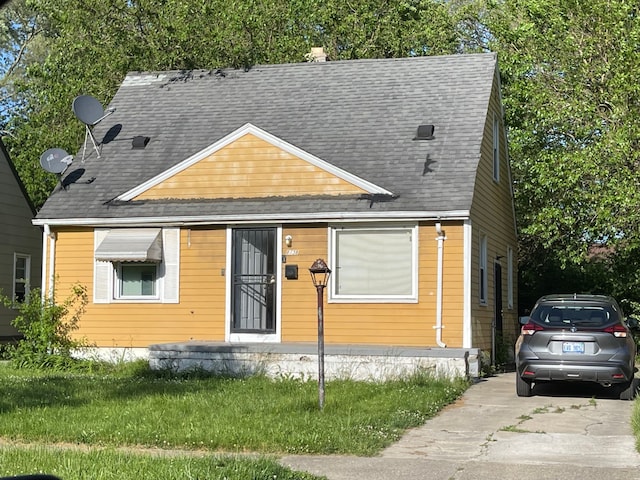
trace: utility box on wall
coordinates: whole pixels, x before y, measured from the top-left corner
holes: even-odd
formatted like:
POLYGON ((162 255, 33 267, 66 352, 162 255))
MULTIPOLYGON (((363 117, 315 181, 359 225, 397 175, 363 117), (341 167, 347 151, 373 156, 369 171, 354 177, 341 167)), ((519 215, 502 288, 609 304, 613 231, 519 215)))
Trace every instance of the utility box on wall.
POLYGON ((298 278, 298 265, 286 265, 285 268, 285 277, 290 280, 297 280, 298 278))

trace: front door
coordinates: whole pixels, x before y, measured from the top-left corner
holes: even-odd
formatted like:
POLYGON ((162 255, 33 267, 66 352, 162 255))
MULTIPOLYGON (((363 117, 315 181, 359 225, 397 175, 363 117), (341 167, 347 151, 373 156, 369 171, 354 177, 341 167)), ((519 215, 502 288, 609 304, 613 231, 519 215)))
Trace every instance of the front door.
POLYGON ((277 228, 239 228, 232 231, 232 299, 231 332, 235 333, 272 334, 276 332, 276 238, 277 228))

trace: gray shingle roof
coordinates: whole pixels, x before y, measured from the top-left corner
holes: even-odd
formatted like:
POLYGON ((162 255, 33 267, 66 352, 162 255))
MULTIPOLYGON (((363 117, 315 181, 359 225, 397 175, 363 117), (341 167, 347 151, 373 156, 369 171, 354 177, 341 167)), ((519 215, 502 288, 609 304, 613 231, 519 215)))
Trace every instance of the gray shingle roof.
POLYGON ((346 212, 361 215, 464 211, 470 210, 483 132, 496 66, 495 54, 478 54, 259 66, 247 70, 129 73, 109 106, 117 109, 94 128, 94 136, 103 143, 99 159, 89 142, 85 162, 81 162, 82 146, 67 174, 65 190, 57 189, 38 213, 37 221, 57 223, 54 219, 147 218, 223 217, 229 219, 254 215, 268 215, 285 218, 346 212), (352 198, 284 198, 236 200, 113 202, 114 198, 216 142, 248 122, 329 163, 393 192, 397 198, 383 202, 352 198), (435 124, 435 139, 427 141, 413 140, 418 124, 435 124), (151 137, 146 149, 132 149, 131 138, 141 135, 151 137))

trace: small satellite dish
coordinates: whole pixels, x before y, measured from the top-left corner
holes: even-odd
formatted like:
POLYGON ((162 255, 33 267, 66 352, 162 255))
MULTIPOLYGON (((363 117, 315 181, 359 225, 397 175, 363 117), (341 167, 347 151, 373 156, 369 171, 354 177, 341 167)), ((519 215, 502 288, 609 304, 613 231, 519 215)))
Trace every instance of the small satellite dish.
POLYGON ((89 95, 80 95, 75 98, 72 104, 72 109, 76 117, 85 124, 86 132, 82 160, 84 161, 87 143, 87 139, 90 138, 97 155, 100 159, 100 151, 92 131, 92 128, 109 115, 115 111, 115 108, 110 108, 105 112, 100 102, 95 98, 89 95))
POLYGON ((65 150, 57 148, 52 148, 43 153, 40 158, 40 163, 43 169, 51 173, 62 174, 69 166, 73 162, 73 157, 66 152, 65 150))

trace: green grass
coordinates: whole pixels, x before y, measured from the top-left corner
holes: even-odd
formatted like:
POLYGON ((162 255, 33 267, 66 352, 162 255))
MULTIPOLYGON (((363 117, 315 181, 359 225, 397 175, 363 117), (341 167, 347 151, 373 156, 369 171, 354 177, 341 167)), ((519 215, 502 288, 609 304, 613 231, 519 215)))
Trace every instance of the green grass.
POLYGON ((158 374, 142 369, 124 374, 42 373, 17 371, 3 367, 0 372, 3 393, 0 399, 0 431, 5 438, 18 441, 55 443, 62 442, 103 446, 139 446, 234 452, 342 454, 372 455, 399 438, 404 430, 422 423, 460 395, 467 385, 464 381, 452 382, 427 378, 415 378, 404 381, 381 383, 338 381, 327 383, 324 411, 319 411, 317 404, 317 383, 287 379, 273 380, 263 377, 237 379, 203 376, 174 376, 158 374))
POLYGON ((635 436, 636 442, 636 450, 640 452, 640 396, 634 402, 631 423, 632 429, 635 436))
POLYGON ((306 473, 294 472, 278 464, 274 459, 264 458, 257 458, 166 456, 127 453, 122 451, 96 449, 86 452, 53 449, 44 447, 24 448, 5 447, 0 450, 0 476, 9 476, 22 474, 45 473, 55 475, 64 480, 120 480, 125 479, 148 480, 193 480, 197 479, 218 480, 311 480, 321 478, 306 473))

